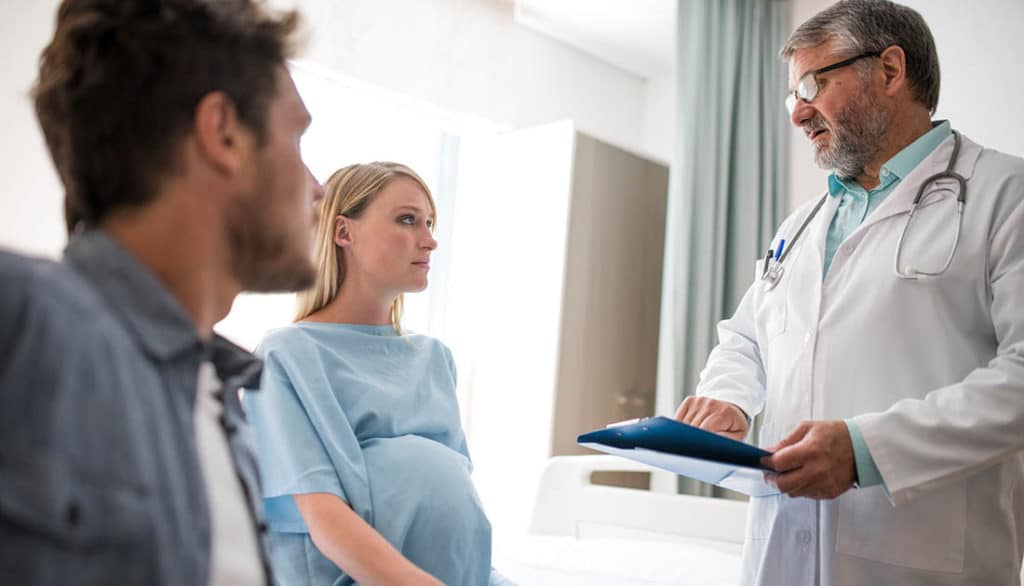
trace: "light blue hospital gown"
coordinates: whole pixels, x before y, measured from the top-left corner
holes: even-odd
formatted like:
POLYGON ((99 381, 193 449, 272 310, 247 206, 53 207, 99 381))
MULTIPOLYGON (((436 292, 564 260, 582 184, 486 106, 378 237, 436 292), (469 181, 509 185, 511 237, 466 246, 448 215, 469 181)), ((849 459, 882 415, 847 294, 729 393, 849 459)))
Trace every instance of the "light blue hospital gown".
MULTIPOLYGON (((260 391, 245 393, 245 404, 256 435, 276 578, 281 585, 346 585, 355 583, 315 548, 291 495, 324 491, 339 496, 410 561, 449 585, 487 585, 491 570, 491 528, 470 478, 471 467, 455 394, 456 372, 449 349, 437 340, 421 335, 398 335, 392 327, 302 322, 272 332, 256 351, 266 362, 260 391)), ((493 584, 503 581, 495 575, 493 584)))

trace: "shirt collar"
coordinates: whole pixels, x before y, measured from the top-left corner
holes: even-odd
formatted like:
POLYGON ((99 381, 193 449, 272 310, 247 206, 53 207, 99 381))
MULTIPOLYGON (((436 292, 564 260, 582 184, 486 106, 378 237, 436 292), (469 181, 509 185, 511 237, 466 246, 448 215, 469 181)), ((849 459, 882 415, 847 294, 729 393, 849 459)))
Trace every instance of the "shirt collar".
MULTIPOLYGON (((875 192, 886 188, 895 182, 905 177, 929 155, 951 134, 951 127, 948 120, 933 122, 933 128, 903 149, 882 165, 880 181, 880 185, 871 191, 875 192)), ((868 192, 854 180, 843 180, 833 173, 828 176, 828 191, 831 196, 838 197, 848 192, 855 195, 864 194, 868 192)))
POLYGON ((160 361, 168 361, 183 352, 192 350, 212 361, 221 380, 238 376, 258 379, 261 362, 249 353, 220 336, 215 334, 208 343, 202 340, 184 309, 152 272, 126 249, 100 229, 90 229, 72 236, 64 254, 64 262, 94 286, 111 311, 147 354, 160 361))

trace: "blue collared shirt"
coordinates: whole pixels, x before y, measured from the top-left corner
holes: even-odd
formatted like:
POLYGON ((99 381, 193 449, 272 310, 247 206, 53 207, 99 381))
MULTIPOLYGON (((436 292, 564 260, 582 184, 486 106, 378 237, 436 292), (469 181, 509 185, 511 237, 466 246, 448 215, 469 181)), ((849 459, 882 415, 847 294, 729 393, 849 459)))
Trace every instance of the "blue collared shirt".
MULTIPOLYGON (((183 308, 146 266, 101 230, 91 230, 71 238, 62 263, 27 258, 0 251, 0 390, 0 582, 7 584, 138 584, 195 586, 209 582, 211 542, 209 507, 196 442, 193 411, 200 362, 211 361, 221 382, 222 422, 255 527, 264 527, 255 453, 236 389, 258 385, 262 362, 220 337, 202 340, 183 308)), ((262 538, 264 573, 270 581, 268 541, 262 538)))
MULTIPOLYGON (((828 188, 830 196, 840 198, 839 205, 828 230, 826 242, 823 276, 827 274, 836 251, 849 235, 856 230, 869 214, 881 204, 903 179, 942 143, 952 133, 949 121, 942 121, 894 156, 881 167, 879 178, 881 183, 874 189, 867 190, 852 179, 841 179, 834 174, 828 177, 828 188)), ((883 480, 858 426, 851 420, 845 420, 852 442, 859 485, 863 487, 881 484, 883 480)))

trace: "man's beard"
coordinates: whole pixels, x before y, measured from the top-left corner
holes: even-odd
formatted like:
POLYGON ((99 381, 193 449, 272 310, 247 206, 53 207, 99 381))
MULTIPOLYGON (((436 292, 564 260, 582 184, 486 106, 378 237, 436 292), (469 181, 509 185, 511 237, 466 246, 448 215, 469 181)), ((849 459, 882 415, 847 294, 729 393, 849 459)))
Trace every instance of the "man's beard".
POLYGON ((825 128, 830 134, 828 147, 823 147, 818 143, 814 143, 816 164, 822 169, 831 170, 844 179, 857 177, 863 173, 865 166, 874 161, 880 151, 884 136, 888 128, 889 118, 888 113, 883 111, 864 85, 860 93, 847 107, 837 114, 834 126, 828 123, 818 114, 803 126, 806 133, 825 128))
POLYGON ((263 292, 304 290, 314 284, 315 272, 311 257, 312 237, 301 243, 291 242, 286 232, 276 220, 267 214, 269 193, 236 200, 228 215, 226 230, 231 257, 231 270, 242 290, 263 292))

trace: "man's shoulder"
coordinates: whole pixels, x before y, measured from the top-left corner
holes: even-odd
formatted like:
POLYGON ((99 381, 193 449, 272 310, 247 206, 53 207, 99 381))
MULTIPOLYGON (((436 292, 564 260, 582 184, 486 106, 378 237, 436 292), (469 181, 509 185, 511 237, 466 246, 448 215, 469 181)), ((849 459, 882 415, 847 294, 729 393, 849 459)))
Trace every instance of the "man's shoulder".
POLYGON ((46 259, 35 258, 0 250, 0 328, 6 334, 0 342, 0 359, 13 356, 15 346, 24 351, 67 354, 84 342, 96 343, 98 337, 109 338, 111 334, 118 336, 124 333, 93 285, 65 264, 46 259))
POLYGON ((971 174, 968 178, 968 187, 967 206, 980 205, 984 208, 991 206, 992 210, 986 214, 993 219, 995 230, 1011 217, 1020 217, 1014 211, 1024 209, 1024 158, 981 146, 971 174))
POLYGON ((92 316, 100 308, 101 302, 93 287, 73 270, 64 264, 47 259, 25 256, 8 251, 0 250, 0 296, 3 300, 3 315, 14 312, 15 307, 21 312, 51 309, 65 313, 76 312, 87 312, 92 316))
POLYGON ((976 166, 975 172, 988 173, 1016 178, 1017 180, 1024 179, 1024 158, 989 148, 982 147, 976 166))
POLYGON ((5 333, 0 338, 0 401, 10 408, 0 410, 0 437, 10 445, 48 445, 58 433, 71 433, 70 429, 91 428, 117 410, 110 408, 123 401, 125 394, 122 384, 124 368, 115 368, 116 364, 139 364, 131 339, 92 285, 68 266, 56 262, 0 251, 0 330, 5 333))

